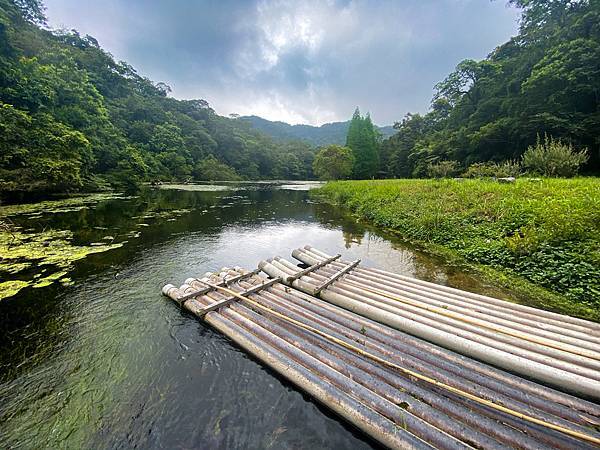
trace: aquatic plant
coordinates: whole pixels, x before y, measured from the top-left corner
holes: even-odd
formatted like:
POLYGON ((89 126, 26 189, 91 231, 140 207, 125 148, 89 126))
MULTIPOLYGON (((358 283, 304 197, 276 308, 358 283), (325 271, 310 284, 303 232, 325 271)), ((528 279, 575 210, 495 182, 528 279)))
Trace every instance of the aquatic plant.
POLYGON ((102 244, 95 246, 89 246, 75 245, 71 242, 73 237, 72 232, 67 230, 51 230, 29 233, 15 229, 8 231, 0 231, 0 272, 11 276, 11 278, 22 277, 27 279, 10 280, 0 284, 0 300, 15 295, 22 289, 29 286, 37 288, 47 286, 56 281, 63 279, 73 267, 73 263, 94 253, 98 253, 121 247, 123 243, 102 244))

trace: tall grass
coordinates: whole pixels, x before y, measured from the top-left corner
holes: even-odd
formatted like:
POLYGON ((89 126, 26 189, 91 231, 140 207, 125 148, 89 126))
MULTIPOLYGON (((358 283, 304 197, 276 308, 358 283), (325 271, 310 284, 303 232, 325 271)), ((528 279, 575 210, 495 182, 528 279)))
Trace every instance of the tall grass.
POLYGON ((551 177, 573 177, 578 173, 580 166, 584 164, 589 158, 586 150, 576 151, 572 144, 563 142, 559 139, 555 139, 545 134, 543 141, 538 134, 536 145, 528 148, 522 157, 522 166, 531 172, 551 177))
POLYGON ((535 181, 519 178, 515 183, 505 184, 484 180, 392 180, 331 182, 316 193, 332 202, 348 208, 358 215, 382 227, 393 230, 405 239, 430 248, 441 247, 468 262, 485 265, 522 278, 565 297, 570 301, 594 309, 600 309, 600 178, 578 178, 574 179, 546 179, 535 181))

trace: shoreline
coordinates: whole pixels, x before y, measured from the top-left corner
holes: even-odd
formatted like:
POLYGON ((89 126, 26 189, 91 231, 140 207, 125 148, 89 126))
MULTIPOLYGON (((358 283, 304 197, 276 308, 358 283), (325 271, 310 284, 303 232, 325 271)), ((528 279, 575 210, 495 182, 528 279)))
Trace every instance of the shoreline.
POLYGON ((320 200, 343 208, 359 219, 453 265, 476 275, 486 282, 514 291, 518 296, 527 298, 527 305, 600 322, 600 292, 596 275, 600 273, 598 232, 594 223, 600 200, 600 178, 577 178, 573 179, 544 179, 535 183, 521 179, 511 185, 485 180, 388 180, 331 182, 321 188, 313 190, 311 194, 320 200), (554 285, 554 279, 560 277, 564 284, 554 285), (552 273, 554 265, 565 273, 552 273), (546 215, 548 224, 542 223, 546 215))

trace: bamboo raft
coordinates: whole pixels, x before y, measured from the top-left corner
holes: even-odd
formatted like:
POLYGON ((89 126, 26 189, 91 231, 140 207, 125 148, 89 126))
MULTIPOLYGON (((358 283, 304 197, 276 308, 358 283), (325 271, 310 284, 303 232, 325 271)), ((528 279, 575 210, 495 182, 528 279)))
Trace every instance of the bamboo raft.
POLYGON ((220 272, 186 280, 180 288, 167 284, 162 292, 234 341, 239 346, 372 438, 389 448, 517 448, 522 449, 557 448, 596 448, 600 447, 598 391, 600 386, 594 358, 600 327, 592 323, 497 300, 371 268, 359 267, 360 261, 343 262, 340 255, 330 256, 310 247, 294 250, 293 256, 310 267, 303 269, 281 258, 261 262, 257 271, 223 268, 220 272), (512 362, 490 360, 494 351, 501 352, 512 362), (476 345, 453 339, 441 340, 440 335, 458 338, 476 345), (560 371, 561 377, 547 377, 554 370, 560 371), (484 345, 489 355, 476 353, 484 345), (563 371, 569 382, 560 383, 563 371), (571 384, 586 379, 579 387, 571 384), (536 372, 526 373, 532 366, 536 372))

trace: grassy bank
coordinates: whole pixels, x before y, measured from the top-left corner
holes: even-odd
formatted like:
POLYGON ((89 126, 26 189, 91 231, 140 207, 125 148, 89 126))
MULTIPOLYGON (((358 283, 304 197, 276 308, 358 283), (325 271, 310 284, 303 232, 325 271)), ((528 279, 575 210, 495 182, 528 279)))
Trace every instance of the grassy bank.
POLYGON ((428 251, 444 256, 454 263, 470 267, 494 282, 527 295, 536 306, 600 321, 600 178, 518 180, 511 184, 480 180, 392 180, 331 182, 314 192, 319 197, 349 209, 358 216, 393 232, 428 251))

